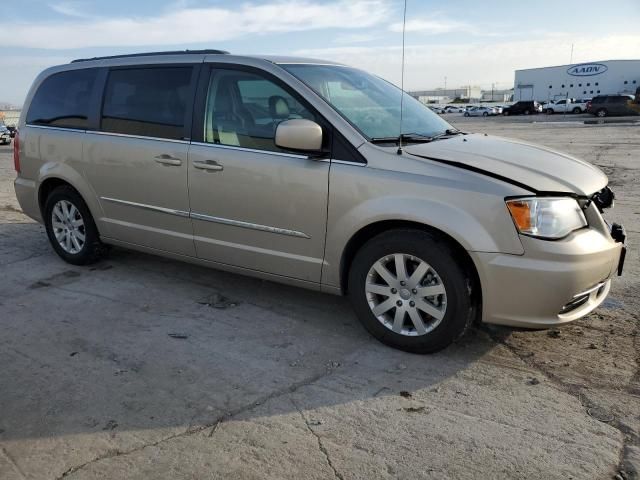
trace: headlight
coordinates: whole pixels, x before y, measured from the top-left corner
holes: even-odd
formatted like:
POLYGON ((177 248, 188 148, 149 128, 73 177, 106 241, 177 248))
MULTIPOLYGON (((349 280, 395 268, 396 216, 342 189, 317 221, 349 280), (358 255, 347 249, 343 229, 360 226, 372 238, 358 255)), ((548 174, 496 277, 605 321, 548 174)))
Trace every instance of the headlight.
POLYGON ((519 232, 523 234, 546 239, 561 239, 573 231, 587 226, 587 222, 578 202, 572 198, 532 197, 507 200, 506 203, 513 220, 519 232))

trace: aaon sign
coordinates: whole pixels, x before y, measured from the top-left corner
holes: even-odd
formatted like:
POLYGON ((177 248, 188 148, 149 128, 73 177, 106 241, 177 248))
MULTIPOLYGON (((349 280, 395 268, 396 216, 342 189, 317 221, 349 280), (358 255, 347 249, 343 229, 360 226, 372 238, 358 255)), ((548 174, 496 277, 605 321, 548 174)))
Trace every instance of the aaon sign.
POLYGON ((591 64, 582 64, 571 66, 567 71, 568 74, 574 76, 592 76, 601 74, 607 71, 608 69, 607 65, 596 63, 591 64))

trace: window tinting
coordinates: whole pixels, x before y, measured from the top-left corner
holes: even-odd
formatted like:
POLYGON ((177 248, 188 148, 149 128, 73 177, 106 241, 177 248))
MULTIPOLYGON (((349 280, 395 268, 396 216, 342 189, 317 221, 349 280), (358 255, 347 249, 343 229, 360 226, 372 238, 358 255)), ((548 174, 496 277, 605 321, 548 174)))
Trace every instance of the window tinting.
POLYGON ((109 74, 105 92, 101 123, 101 130, 108 132, 172 139, 183 139, 185 119, 189 99, 192 67, 154 67, 152 68, 126 69, 112 70, 109 74))
POLYGON ((89 108, 89 99, 97 74, 96 69, 85 69, 68 71, 55 74, 45 79, 38 89, 31 103, 26 120, 27 124, 83 129, 87 128, 89 108))
POLYGON ((275 134, 277 126, 284 121, 292 119, 307 119, 316 121, 316 117, 302 105, 290 94, 274 82, 256 74, 233 70, 218 70, 211 76, 205 113, 204 138, 205 142, 269 151, 282 151, 275 144, 275 134))

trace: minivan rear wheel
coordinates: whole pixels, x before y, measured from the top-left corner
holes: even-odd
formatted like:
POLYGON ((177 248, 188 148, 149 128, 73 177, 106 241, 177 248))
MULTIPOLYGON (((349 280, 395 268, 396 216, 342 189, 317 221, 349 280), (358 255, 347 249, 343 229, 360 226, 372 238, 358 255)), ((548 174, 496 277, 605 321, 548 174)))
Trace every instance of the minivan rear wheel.
POLYGON ((443 349, 461 336, 472 322, 475 310, 471 296, 471 282, 464 267, 459 261, 454 249, 444 239, 424 231, 407 229, 385 232, 371 239, 356 254, 349 273, 348 286, 349 296, 359 320, 372 335, 386 345, 413 353, 430 353, 443 349))
POLYGON ((597 110, 596 115, 599 117, 606 117, 608 113, 606 109, 602 108, 602 109, 597 110))
POLYGON ((61 186, 56 188, 50 193, 45 202, 44 213, 44 218, 47 234, 53 248, 60 257, 69 263, 76 265, 86 265, 98 261, 106 252, 106 247, 100 240, 98 231, 87 205, 79 194, 71 186, 61 186))

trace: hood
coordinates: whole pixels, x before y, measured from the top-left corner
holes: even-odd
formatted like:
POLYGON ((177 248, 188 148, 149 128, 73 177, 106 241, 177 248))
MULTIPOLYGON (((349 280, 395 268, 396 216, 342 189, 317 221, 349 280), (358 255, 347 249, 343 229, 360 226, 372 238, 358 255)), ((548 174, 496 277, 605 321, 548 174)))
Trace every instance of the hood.
POLYGON ((516 140, 477 134, 457 136, 429 143, 408 145, 403 150, 412 155, 457 166, 489 175, 526 188, 534 192, 554 192, 571 193, 583 196, 589 196, 605 187, 609 181, 606 175, 598 168, 584 161, 548 148, 516 140))

